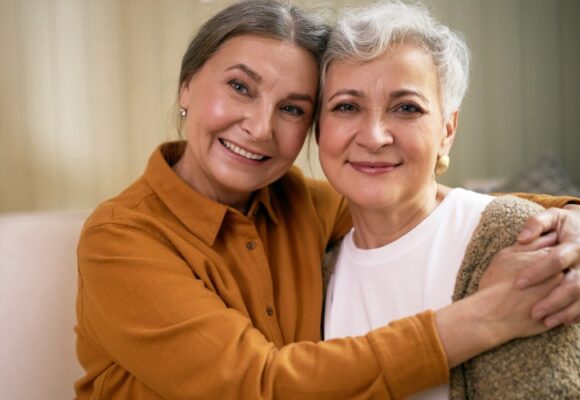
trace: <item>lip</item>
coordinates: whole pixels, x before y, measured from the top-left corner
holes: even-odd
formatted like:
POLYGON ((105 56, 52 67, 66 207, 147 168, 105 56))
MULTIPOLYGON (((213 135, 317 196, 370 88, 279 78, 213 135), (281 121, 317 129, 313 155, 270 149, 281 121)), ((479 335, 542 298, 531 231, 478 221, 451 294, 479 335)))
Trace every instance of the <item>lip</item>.
POLYGON ((355 161, 354 161, 349 161, 348 164, 354 169, 359 172, 370 175, 374 175, 390 173, 394 171, 403 164, 402 162, 398 163, 384 162, 355 161))
POLYGON ((217 138, 222 147, 226 152, 227 154, 236 159, 239 160, 254 164, 260 163, 266 161, 272 157, 267 155, 247 148, 239 145, 239 144, 227 139, 217 138))

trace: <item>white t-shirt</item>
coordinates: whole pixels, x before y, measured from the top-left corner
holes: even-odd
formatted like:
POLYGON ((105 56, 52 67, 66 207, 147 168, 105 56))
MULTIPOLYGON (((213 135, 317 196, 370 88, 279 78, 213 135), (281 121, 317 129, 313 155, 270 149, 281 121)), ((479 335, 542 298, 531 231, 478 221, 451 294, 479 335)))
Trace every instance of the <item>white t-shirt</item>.
MULTIPOLYGON (((353 241, 353 229, 345 236, 327 292, 324 327, 325 339, 340 337, 364 335, 371 330, 385 325, 394 320, 413 315, 428 309, 437 309, 450 304, 456 277, 467 246, 485 208, 494 197, 460 189, 452 189, 435 209, 422 222, 401 238, 383 247, 367 250, 357 248, 353 241)), ((411 397, 415 399, 447 399, 449 390, 447 384, 411 397)))

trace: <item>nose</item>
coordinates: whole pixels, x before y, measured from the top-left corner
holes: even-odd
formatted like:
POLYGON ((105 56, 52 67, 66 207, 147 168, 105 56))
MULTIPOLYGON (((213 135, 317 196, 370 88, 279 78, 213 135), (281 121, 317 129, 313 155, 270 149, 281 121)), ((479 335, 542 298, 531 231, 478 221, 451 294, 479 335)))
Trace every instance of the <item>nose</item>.
POLYGON ((255 141, 264 141, 272 138, 273 134, 273 119, 275 110, 273 106, 265 102, 261 102, 261 104, 255 104, 247 110, 247 112, 243 120, 242 125, 243 130, 255 141))
POLYGON ((386 120, 378 112, 368 116, 360 127, 356 136, 356 143, 371 152, 377 152, 383 147, 393 144, 394 140, 386 120))

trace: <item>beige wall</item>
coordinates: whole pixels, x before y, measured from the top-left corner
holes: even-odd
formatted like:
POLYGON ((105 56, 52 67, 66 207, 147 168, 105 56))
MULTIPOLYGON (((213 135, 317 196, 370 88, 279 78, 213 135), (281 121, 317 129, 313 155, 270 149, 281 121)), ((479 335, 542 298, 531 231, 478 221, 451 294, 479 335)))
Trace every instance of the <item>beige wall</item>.
MULTIPOLYGON (((157 0, 0 0, 0 211, 76 208, 88 208, 121 190, 140 174, 152 149, 161 141, 175 136, 172 121, 173 104, 180 56, 194 28, 209 15, 231 1, 157 0)), ((446 178, 447 184, 460 185, 465 178, 511 175, 531 165, 548 148, 559 154, 576 183, 580 183, 580 66, 580 0, 439 0, 430 2, 441 19, 466 35, 474 54, 473 81, 462 111, 459 135, 452 154, 452 167, 446 178)), ((304 153, 299 160, 307 172, 319 173, 313 144, 310 166, 304 153)), ((325 2, 339 6, 347 1, 325 2)))

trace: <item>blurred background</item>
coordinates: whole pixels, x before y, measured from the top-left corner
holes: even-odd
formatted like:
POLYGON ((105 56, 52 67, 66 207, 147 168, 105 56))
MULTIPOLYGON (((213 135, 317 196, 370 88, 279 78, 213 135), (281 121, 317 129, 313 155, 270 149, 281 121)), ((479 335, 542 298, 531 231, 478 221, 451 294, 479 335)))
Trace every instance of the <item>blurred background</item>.
MULTIPOLYGON (((178 137, 174 125, 174 106, 180 58, 189 40, 201 22, 232 1, 190 0, 0 0, 0 212, 90 208, 121 191, 141 174, 151 153, 160 142, 178 137)), ((458 136, 451 154, 451 168, 442 181, 448 184, 485 188, 504 179, 520 181, 531 173, 548 175, 550 182, 561 179, 568 193, 580 185, 580 15, 580 0, 431 0, 426 3, 442 21, 465 35, 473 53, 472 83, 461 112, 458 136)), ((312 141, 297 161, 308 175, 322 177, 312 141)), ((334 8, 367 3, 352 1, 325 2, 309 0, 297 4, 334 8)))

